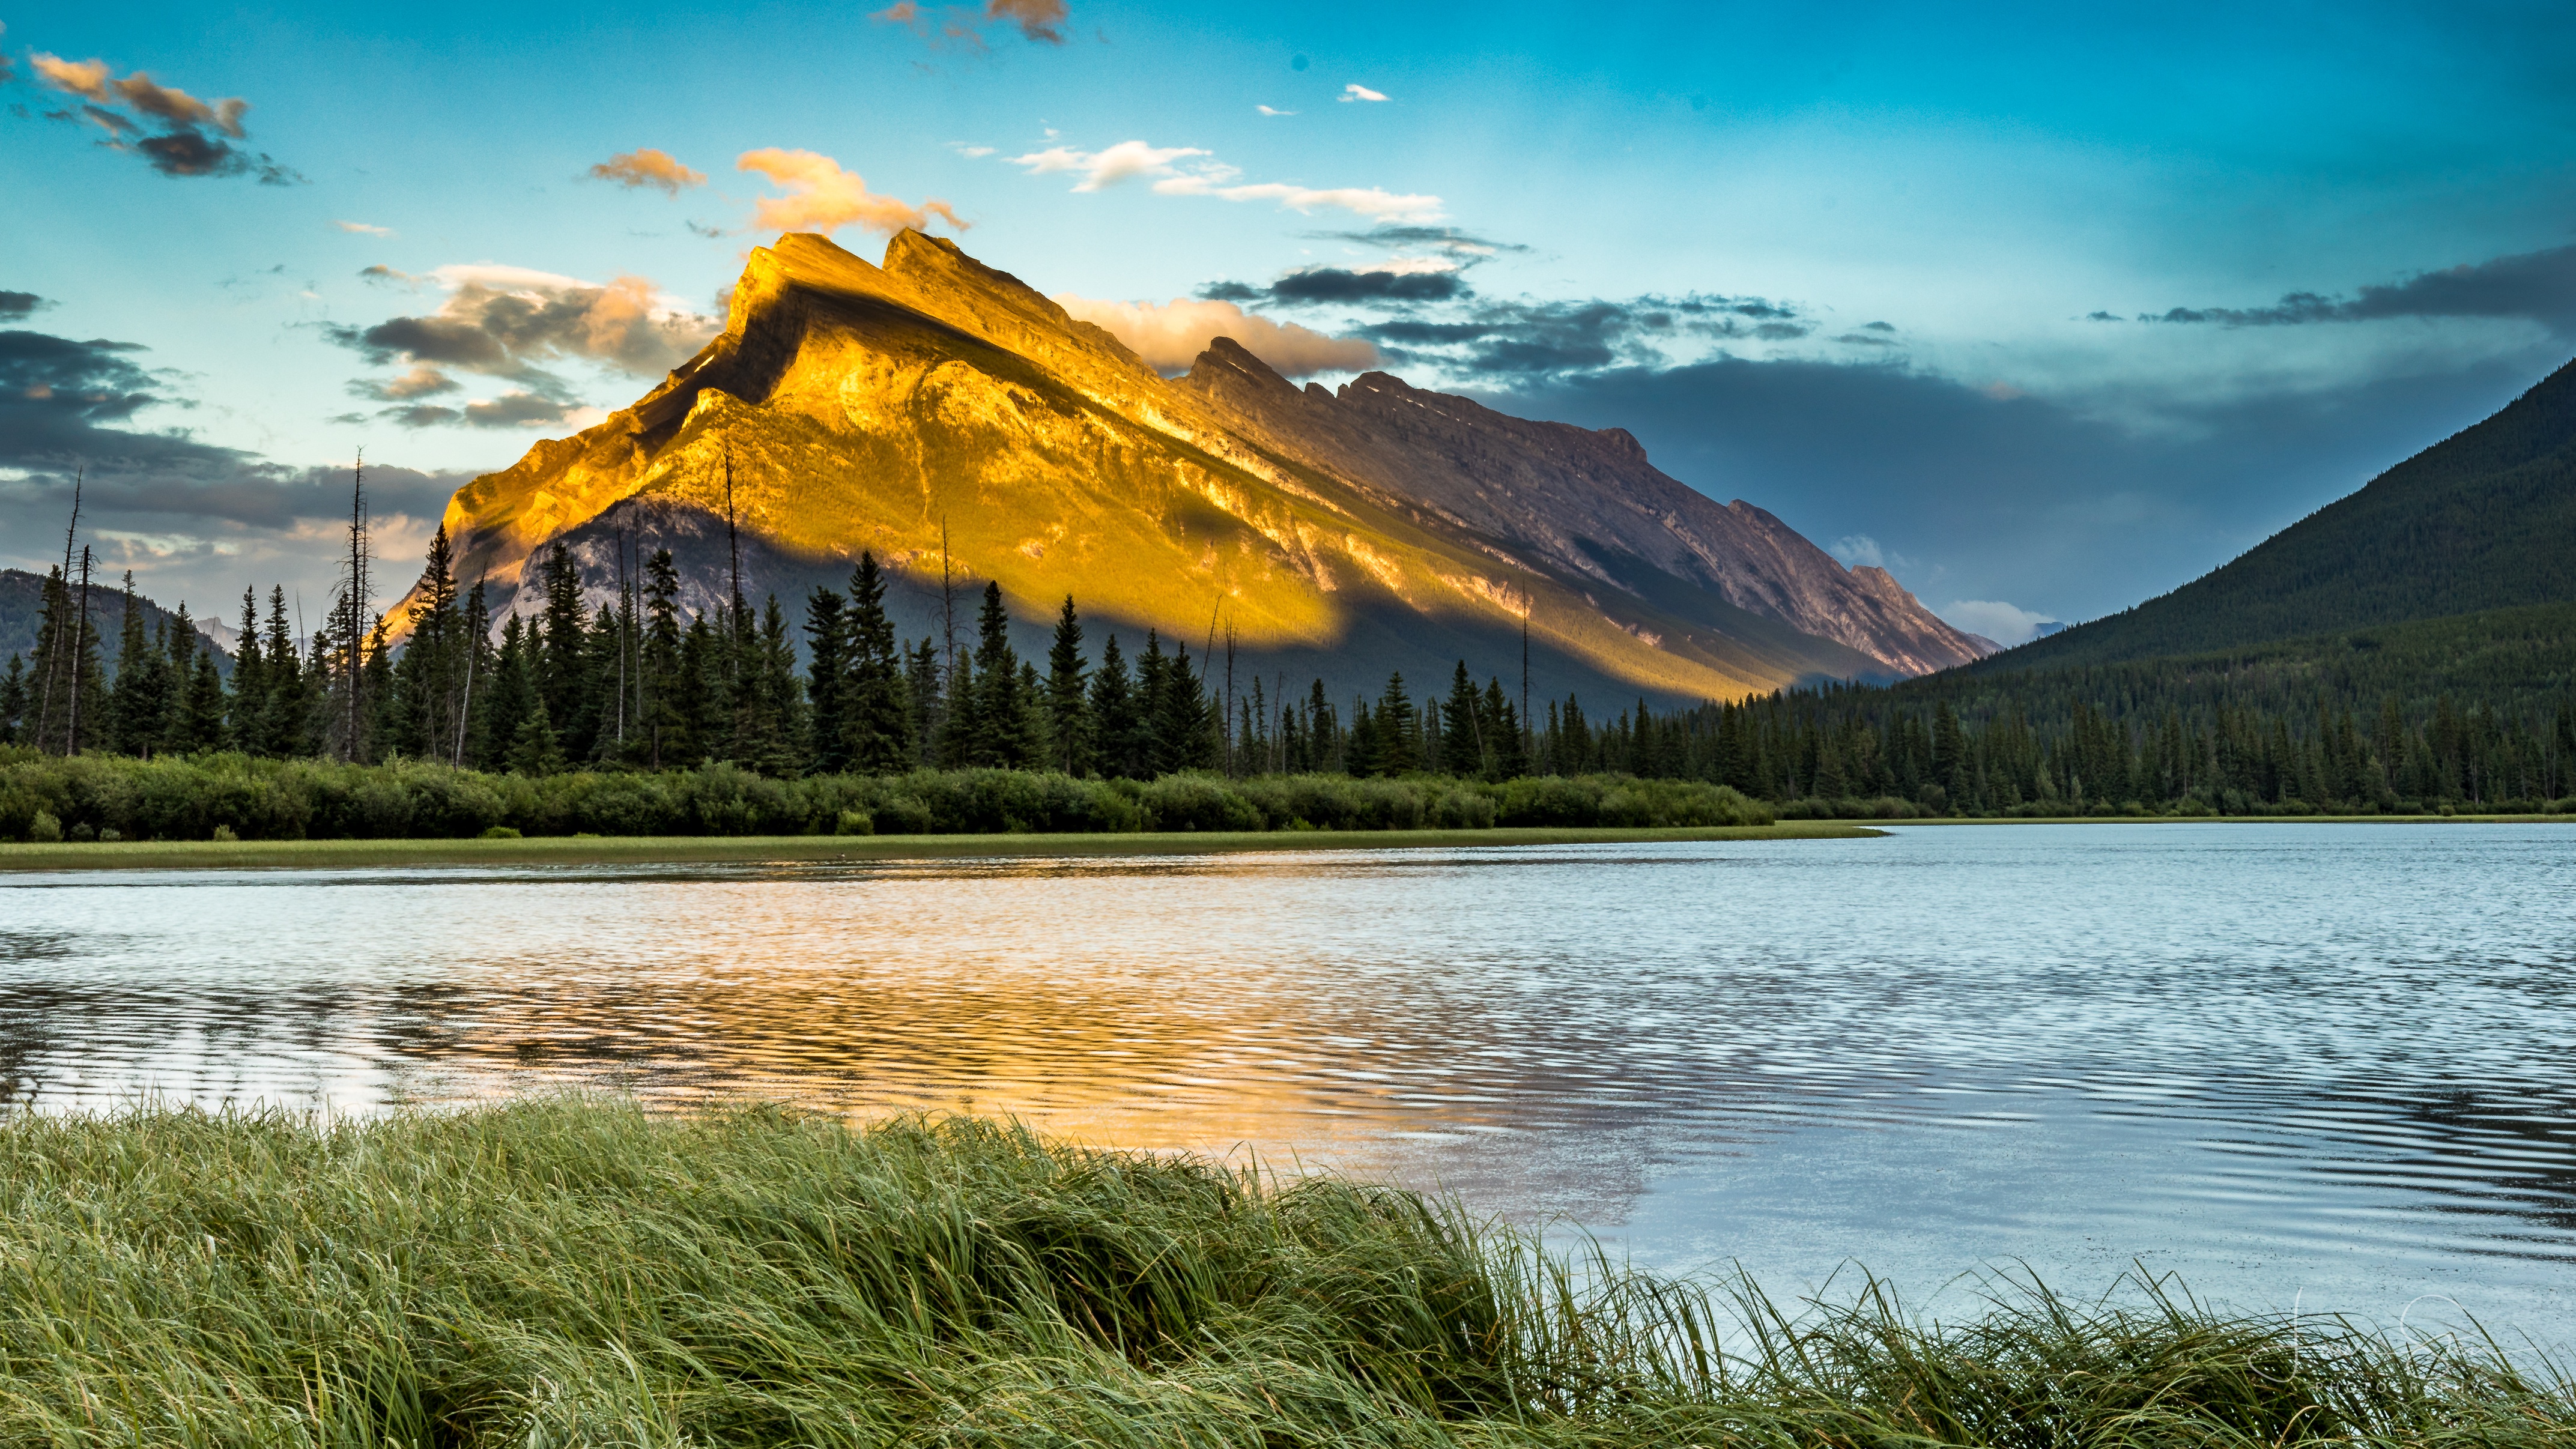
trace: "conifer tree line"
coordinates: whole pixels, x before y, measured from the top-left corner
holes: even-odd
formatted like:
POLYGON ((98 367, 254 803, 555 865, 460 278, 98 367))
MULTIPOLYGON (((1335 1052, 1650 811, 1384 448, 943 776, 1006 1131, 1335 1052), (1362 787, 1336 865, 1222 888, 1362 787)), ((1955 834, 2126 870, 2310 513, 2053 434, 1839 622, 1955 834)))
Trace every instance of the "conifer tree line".
POLYGON ((1333 699, 1324 683, 1236 677, 1231 646, 1199 657, 1150 629, 1133 653, 1112 633, 1093 654, 1074 599, 1064 599, 1043 660, 1019 657, 999 585, 985 584, 969 641, 901 640, 885 606, 889 579, 872 554, 862 553, 845 590, 814 589, 794 627, 774 595, 755 610, 738 587, 714 609, 688 610, 670 551, 622 553, 612 602, 588 607, 578 561, 558 542, 536 560, 537 605, 493 626, 484 587, 460 589, 444 528, 432 540, 403 648, 389 643, 389 621, 338 605, 309 638, 292 629, 283 588, 243 596, 230 680, 186 613, 147 629, 127 576, 120 637, 102 640, 80 601, 88 559, 48 573, 36 648, 0 670, 0 743, 144 756, 230 750, 257 757, 436 761, 461 768, 545 775, 572 769, 672 769, 724 761, 772 777, 990 767, 1141 781, 1179 772, 1399 776, 1417 772, 1497 781, 1532 775, 1622 774, 1725 785, 1790 812, 2012 814, 2092 813, 2125 809, 2243 812, 2515 807, 2576 797, 2576 702, 2366 707, 2348 691, 2297 703, 2159 692, 2151 666, 2102 697, 2099 681, 1917 681, 1890 689, 1840 686, 1658 712, 1644 700, 1598 721, 1571 695, 1526 721, 1496 676, 1478 685, 1460 660, 1442 697, 1417 701, 1399 673, 1373 698, 1333 699))

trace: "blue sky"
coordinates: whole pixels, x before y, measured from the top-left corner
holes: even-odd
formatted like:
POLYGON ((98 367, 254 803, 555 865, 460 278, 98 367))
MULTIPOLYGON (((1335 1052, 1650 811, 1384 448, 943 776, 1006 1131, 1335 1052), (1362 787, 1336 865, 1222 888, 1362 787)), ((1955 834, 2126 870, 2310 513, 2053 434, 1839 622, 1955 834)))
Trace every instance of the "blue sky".
POLYGON ((774 148, 777 175, 821 180, 803 209, 864 255, 907 213, 1051 294, 1163 309, 1119 314, 1179 347, 1248 312, 1284 366, 1385 369, 1524 413, 1635 431, 1666 471, 1720 498, 1747 497, 1850 560, 1880 561, 1952 619, 2007 639, 2038 618, 2092 618, 2178 584, 2506 401, 2576 352, 2576 28, 2543 6, 1923 7, 1164 6, 992 0, 909 13, 777 3, 725 13, 474 5, 428 12, 307 6, 0 9, 11 79, 0 85, 0 329, 0 563, 58 558, 66 463, 92 460, 98 543, 157 596, 221 603, 252 582, 326 588, 327 468, 362 446, 383 473, 389 552, 416 545, 452 486, 631 398, 703 332, 772 205, 796 190, 740 163, 774 148), (650 148, 705 180, 673 189, 592 178, 590 168, 650 148))

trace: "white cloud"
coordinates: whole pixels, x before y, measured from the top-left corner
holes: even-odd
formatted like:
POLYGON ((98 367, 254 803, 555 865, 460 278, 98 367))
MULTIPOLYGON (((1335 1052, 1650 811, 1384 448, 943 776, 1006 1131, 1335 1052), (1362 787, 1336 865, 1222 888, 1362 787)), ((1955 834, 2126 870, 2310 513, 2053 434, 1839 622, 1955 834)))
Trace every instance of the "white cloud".
POLYGON ((1304 213, 1323 208, 1338 208, 1380 222, 1431 223, 1444 217, 1441 197, 1427 195, 1395 194, 1376 188, 1310 188, 1277 183, 1222 185, 1215 177, 1179 176, 1155 183, 1154 190, 1160 194, 1213 196, 1230 201, 1277 200, 1283 209, 1304 213))
POLYGON ((1343 92, 1337 99, 1342 102, 1386 102, 1389 96, 1356 83, 1347 84, 1343 92))
POLYGON ((1072 316, 1105 328, 1160 373, 1184 372, 1217 336, 1230 337, 1285 377, 1301 377, 1323 372, 1350 372, 1372 367, 1379 361, 1375 346, 1362 339, 1332 337, 1298 325, 1276 323, 1225 302, 1177 299, 1165 304, 1100 301, 1062 292, 1052 298, 1072 316))
POLYGON ((333 224, 342 231, 354 234, 359 234, 382 238, 388 238, 396 235, 392 229, 380 226, 344 220, 335 220, 333 224))
POLYGON ((1097 152, 1085 152, 1061 145, 1011 159, 1013 163, 1026 167, 1031 175, 1064 172, 1078 172, 1082 178, 1073 189, 1077 192, 1097 191, 1136 176, 1175 176, 1179 173, 1171 163, 1184 158, 1211 156, 1206 150, 1186 147, 1158 148, 1139 140, 1124 141, 1097 152))
POLYGON ((1267 105, 1257 105, 1256 110, 1259 114, 1268 117, 1291 117, 1300 113, 1293 111, 1276 109, 1267 105))
POLYGON ((1212 153, 1195 147, 1157 147, 1132 139, 1095 152, 1060 145, 1009 159, 1032 174, 1069 173, 1080 175, 1075 192, 1096 192, 1130 177, 1157 177, 1152 186, 1157 194, 1207 196, 1235 202, 1274 200, 1284 209, 1305 212, 1328 208, 1345 210, 1378 222, 1425 224, 1443 219, 1442 198, 1430 195, 1392 193, 1376 188, 1316 188, 1280 183, 1235 184, 1241 171, 1215 159, 1212 153))
POLYGON ((863 177, 842 167, 833 158, 809 151, 772 147, 745 152, 737 159, 738 170, 762 174, 789 196, 757 199, 751 230, 812 231, 828 234, 850 224, 888 235, 904 229, 926 229, 933 214, 961 232, 969 227, 945 202, 931 197, 917 206, 869 191, 863 177))
POLYGON ((1883 568, 1889 567, 1889 555, 1875 539, 1867 535, 1856 534, 1841 537, 1826 550, 1847 567, 1873 566, 1883 568))
POLYGON ((2018 645, 2036 637, 2041 625, 2055 621, 2051 615, 2035 612, 2002 601, 1962 600, 1940 607, 1936 612, 1943 620, 1958 628, 1987 637, 2007 646, 2018 645))
POLYGON ((994 154, 995 148, 990 146, 976 145, 959 142, 952 142, 949 148, 960 155, 971 159, 975 159, 994 154))

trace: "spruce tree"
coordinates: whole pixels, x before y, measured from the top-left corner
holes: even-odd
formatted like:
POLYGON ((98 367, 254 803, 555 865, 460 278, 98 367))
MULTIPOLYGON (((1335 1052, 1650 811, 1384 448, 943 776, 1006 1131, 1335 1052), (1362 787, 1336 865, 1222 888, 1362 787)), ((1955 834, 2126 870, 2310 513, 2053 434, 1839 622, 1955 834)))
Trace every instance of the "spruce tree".
POLYGON ((1378 754, 1377 773, 1394 776, 1416 770, 1420 764, 1418 717, 1400 672, 1394 672, 1378 703, 1374 722, 1378 754))
POLYGON ((1489 682, 1480 705, 1483 738, 1487 743, 1485 779, 1502 782, 1530 774, 1524 735, 1516 707, 1505 694, 1497 677, 1489 677, 1489 682))
POLYGON ((0 671, 0 745, 15 745, 22 742, 25 716, 29 707, 23 656, 14 653, 9 656, 4 671, 0 671))
POLYGON ((848 666, 837 727, 846 768, 862 773, 886 775, 906 772, 920 764, 920 698, 932 688, 933 674, 910 672, 884 605, 886 582, 872 552, 864 550, 851 578, 851 594, 845 629, 848 666))
POLYGON ((731 736, 724 668, 725 645, 704 612, 693 616, 682 641, 679 668, 673 702, 682 720, 682 753, 676 762, 665 752, 666 763, 691 764, 714 757, 731 736))
POLYGON ((1381 733, 1382 711, 1372 710, 1364 700, 1355 698, 1351 725, 1344 749, 1345 771, 1355 778, 1375 777, 1386 773, 1386 753, 1381 733))
POLYGON ((1049 672, 1045 686, 1052 767, 1074 776, 1088 775, 1092 768, 1091 720, 1086 701, 1086 664, 1082 653, 1083 633, 1072 595, 1066 595, 1049 651, 1049 672))
POLYGON ((579 753, 588 742, 572 733, 581 723, 590 690, 589 627, 578 566, 564 541, 553 542, 544 559, 540 581, 543 593, 542 667, 538 675, 539 694, 547 704, 550 724, 567 748, 579 753))
POLYGON ((518 743, 521 727, 539 705, 531 638, 524 617, 514 613, 505 620, 486 695, 484 712, 490 745, 498 753, 491 763, 501 768, 509 768, 518 743))
POLYGON ((261 638, 255 589, 245 587, 230 691, 226 703, 226 734, 232 748, 253 756, 264 751, 263 718, 267 701, 269 670, 261 638))
POLYGON ((534 777, 540 777, 560 772, 565 765, 565 758, 542 695, 533 698, 531 707, 519 723, 508 758, 509 769, 514 773, 534 777))
POLYGON ((1453 776, 1470 779, 1487 773, 1488 745, 1484 735, 1481 713, 1482 702, 1462 659, 1456 663, 1448 699, 1441 708, 1443 726, 1440 738, 1438 768, 1453 776))
POLYGON ((1097 770, 1108 778, 1138 778, 1146 772, 1144 730, 1139 702, 1116 636, 1112 633, 1105 642, 1101 662, 1091 681, 1087 711, 1092 725, 1097 770))
POLYGON ((1177 646, 1165 665, 1159 712, 1153 731, 1158 751, 1157 774, 1216 767, 1220 756, 1219 712, 1222 703, 1209 699, 1202 676, 1192 668, 1185 646, 1177 646))
POLYGON ((398 753, 399 697, 394 684, 392 656, 385 617, 378 614, 367 631, 362 662, 364 702, 370 717, 361 758, 366 763, 379 763, 398 753))
POLYGON ((999 584, 988 582, 981 604, 968 725, 961 737, 965 763, 979 767, 1023 769, 1037 762, 1032 719, 1035 702, 1023 688, 1022 666, 1008 637, 1009 618, 999 584))
POLYGON ((148 758, 160 744, 165 731, 168 694, 165 660, 151 637, 147 635, 130 570, 124 578, 124 606, 115 676, 110 697, 107 739, 118 753, 148 758))
POLYGON ((167 692, 161 715, 159 749, 170 754, 188 754, 199 747, 189 699, 201 640, 183 599, 162 632, 167 684, 167 692))
POLYGON ((848 768, 844 690, 850 670, 844 598, 833 590, 817 588, 809 593, 804 628, 807 644, 806 696, 812 722, 807 757, 808 768, 818 773, 840 773, 848 768))
POLYGON ((652 770, 663 769, 666 756, 676 761, 691 755, 686 743, 690 714, 683 701, 683 631, 679 619, 679 581, 673 556, 667 548, 656 550, 646 567, 644 634, 641 667, 641 725, 644 735, 644 758, 652 770))
POLYGON ((185 720, 191 751, 222 749, 226 744, 226 697, 214 650, 210 647, 198 650, 186 694, 185 720))
POLYGON ((267 633, 267 695, 258 733, 261 753, 273 757, 293 757, 305 753, 312 682, 303 669, 287 617, 284 586, 274 585, 271 592, 267 633))
POLYGON ((907 725, 913 748, 912 764, 916 767, 928 767, 936 762, 935 730, 939 719, 939 695, 941 676, 941 654, 935 636, 925 635, 908 657, 905 670, 907 725))

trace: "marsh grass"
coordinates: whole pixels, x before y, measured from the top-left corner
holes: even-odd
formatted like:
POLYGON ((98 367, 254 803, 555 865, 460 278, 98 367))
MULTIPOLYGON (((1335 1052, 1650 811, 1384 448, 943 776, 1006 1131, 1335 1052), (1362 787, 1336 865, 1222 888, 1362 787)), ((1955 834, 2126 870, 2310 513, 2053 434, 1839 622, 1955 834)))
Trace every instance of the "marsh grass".
POLYGON ((22 1116, 0 1127, 0 1444, 48 1446, 1327 1445, 2543 1445, 2576 1437, 2567 1383, 2519 1371, 2490 1346, 2407 1341, 2332 1322, 2229 1318, 2162 1291, 2079 1305, 2026 1284, 1965 1325, 1918 1322, 1874 1284, 1834 1304, 1781 1310, 1751 1288, 1667 1283, 1590 1258, 1557 1256, 1435 1200, 1326 1176, 1285 1182, 1195 1159, 1084 1150, 978 1120, 901 1120, 863 1128, 763 1107, 673 1121, 615 1103, 564 1099, 342 1124, 281 1113, 142 1110, 112 1118, 22 1116))

